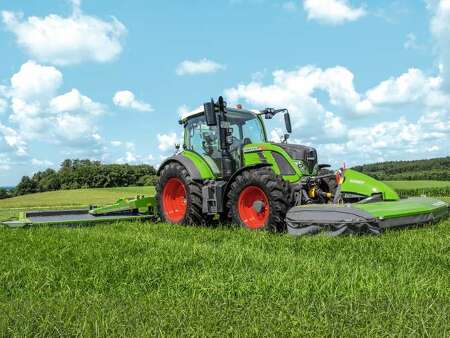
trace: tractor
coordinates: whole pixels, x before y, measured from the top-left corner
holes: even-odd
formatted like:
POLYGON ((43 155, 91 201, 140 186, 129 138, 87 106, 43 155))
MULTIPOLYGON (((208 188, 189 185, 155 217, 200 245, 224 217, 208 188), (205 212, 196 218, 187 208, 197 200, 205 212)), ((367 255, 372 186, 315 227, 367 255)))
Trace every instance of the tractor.
POLYGON ((369 198, 374 199, 395 200, 399 197, 391 188, 365 175, 346 169, 346 176, 352 176, 347 181, 351 188, 347 191, 343 181, 343 170, 332 172, 327 164, 318 164, 317 151, 313 147, 288 143, 289 135, 292 131, 290 115, 287 109, 277 109, 269 108, 259 111, 242 109, 240 105, 229 108, 221 96, 216 103, 212 100, 179 121, 184 129, 184 142, 181 150, 177 145, 177 153, 163 162, 158 169, 159 181, 156 187, 156 198, 159 215, 163 221, 175 224, 207 224, 216 216, 223 222, 228 221, 250 229, 263 229, 273 232, 286 230, 285 216, 290 208, 301 205, 357 202, 369 198), (281 143, 269 142, 264 122, 271 119, 278 114, 284 114, 286 133, 281 143))

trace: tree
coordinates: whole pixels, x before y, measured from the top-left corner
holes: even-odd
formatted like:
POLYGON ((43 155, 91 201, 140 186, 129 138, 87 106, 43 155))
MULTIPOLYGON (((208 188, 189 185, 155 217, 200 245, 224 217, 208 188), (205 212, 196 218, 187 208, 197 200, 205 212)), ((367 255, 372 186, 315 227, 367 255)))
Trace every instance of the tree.
POLYGON ((8 190, 4 188, 0 188, 0 199, 4 199, 10 197, 10 194, 8 190))

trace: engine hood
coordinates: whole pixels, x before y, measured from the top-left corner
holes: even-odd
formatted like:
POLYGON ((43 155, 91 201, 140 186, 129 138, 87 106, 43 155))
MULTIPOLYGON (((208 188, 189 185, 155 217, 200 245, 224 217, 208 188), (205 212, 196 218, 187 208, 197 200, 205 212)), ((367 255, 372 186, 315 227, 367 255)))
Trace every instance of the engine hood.
POLYGON ((292 159, 303 162, 307 166, 309 173, 313 172, 315 166, 318 162, 317 152, 315 148, 307 146, 294 144, 276 143, 274 144, 278 146, 284 150, 290 155, 292 159))

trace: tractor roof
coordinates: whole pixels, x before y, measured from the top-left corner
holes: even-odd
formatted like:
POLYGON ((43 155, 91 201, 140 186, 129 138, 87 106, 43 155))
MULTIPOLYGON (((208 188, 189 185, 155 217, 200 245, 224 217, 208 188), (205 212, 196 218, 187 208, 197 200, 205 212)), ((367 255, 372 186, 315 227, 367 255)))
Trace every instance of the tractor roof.
MULTIPOLYGON (((203 106, 199 106, 199 107, 189 112, 183 113, 180 117, 180 123, 184 123, 188 120, 194 117, 204 114, 204 108, 203 106)), ((256 116, 260 114, 261 113, 257 110, 250 110, 227 107, 227 110, 230 111, 235 112, 250 113, 256 116)))

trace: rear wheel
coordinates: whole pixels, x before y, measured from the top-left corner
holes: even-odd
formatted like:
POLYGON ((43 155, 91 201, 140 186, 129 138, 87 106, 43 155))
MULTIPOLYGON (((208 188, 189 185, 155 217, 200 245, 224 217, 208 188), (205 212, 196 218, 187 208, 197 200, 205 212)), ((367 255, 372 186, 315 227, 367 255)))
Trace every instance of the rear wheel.
POLYGON ((158 211, 162 221, 174 224, 204 224, 206 220, 202 216, 202 198, 201 185, 193 180, 186 169, 181 165, 175 162, 172 162, 165 166, 161 172, 159 181, 156 187, 157 196, 157 203, 158 211))
POLYGON ((273 232, 286 230, 285 217, 288 207, 288 185, 281 177, 277 175, 269 168, 258 169, 245 171, 237 177, 231 185, 228 195, 227 207, 230 212, 233 222, 247 228, 252 230, 263 229, 273 232))

